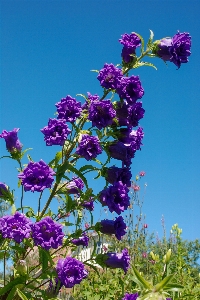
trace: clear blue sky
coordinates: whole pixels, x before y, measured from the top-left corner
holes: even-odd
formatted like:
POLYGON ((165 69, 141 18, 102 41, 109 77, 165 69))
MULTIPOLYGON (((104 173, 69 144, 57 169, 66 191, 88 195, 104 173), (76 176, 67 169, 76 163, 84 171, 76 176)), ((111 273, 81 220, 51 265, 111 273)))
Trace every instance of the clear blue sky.
MULTIPOLYGON (((173 36, 177 31, 184 32, 189 32, 192 37, 192 53, 187 64, 183 64, 179 70, 170 62, 167 67, 160 59, 153 60, 159 71, 146 67, 135 70, 134 75, 139 75, 145 92, 142 100, 146 113, 140 124, 144 129, 145 135, 142 151, 137 152, 132 164, 132 171, 133 177, 141 170, 147 171, 142 183, 148 183, 143 211, 147 215, 146 221, 149 225, 149 232, 158 231, 162 236, 161 218, 164 214, 167 232, 175 222, 183 229, 183 237, 187 239, 199 238, 200 186, 199 182, 200 172, 200 129, 199 122, 200 108, 199 57, 200 41, 199 37, 200 19, 200 1, 152 1, 112 0, 102 1, 87 0, 59 1, 30 0, 19 1, 1 0, 1 111, 0 132, 4 129, 11 131, 14 127, 20 128, 19 137, 25 148, 35 148, 30 153, 35 161, 42 160, 49 162, 59 147, 46 147, 40 129, 47 125, 48 119, 54 117, 55 103, 67 95, 74 97, 79 93, 102 94, 102 90, 96 77, 96 73, 89 72, 93 69, 101 69, 106 62, 116 64, 121 62, 121 46, 118 41, 123 33, 139 32, 147 41, 150 29, 154 31, 156 40, 168 36, 173 36)), ((17 174, 15 161, 5 160, 0 162, 1 173, 0 180, 6 183, 16 190, 16 197, 20 198, 15 179, 17 174)), ((28 192, 25 197, 26 204, 36 206, 38 194, 28 192)), ((0 141, 1 156, 6 154, 4 140, 0 141)), ((99 181, 92 181, 94 190, 99 191, 99 181)), ((95 213, 97 218, 99 209, 95 213)))

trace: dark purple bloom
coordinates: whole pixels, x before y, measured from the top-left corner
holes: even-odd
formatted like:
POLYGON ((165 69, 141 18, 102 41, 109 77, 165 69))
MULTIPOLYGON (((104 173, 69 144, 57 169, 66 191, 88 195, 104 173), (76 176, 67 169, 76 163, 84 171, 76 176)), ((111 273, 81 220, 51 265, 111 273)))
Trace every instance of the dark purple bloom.
POLYGON ((73 123, 81 114, 82 110, 81 106, 81 102, 77 102, 75 98, 73 98, 69 95, 65 97, 67 98, 62 98, 60 102, 56 103, 55 105, 57 108, 58 115, 58 119, 64 119, 68 122, 69 122, 73 123))
POLYGON ((138 293, 132 294, 126 293, 122 299, 123 300, 136 300, 138 297, 138 293))
POLYGON ((74 239, 71 241, 74 245, 79 246, 83 246, 87 247, 88 246, 89 238, 86 234, 83 234, 82 236, 76 239, 74 239))
POLYGON ((46 188, 50 188, 54 180, 53 175, 55 175, 55 172, 42 160, 38 161, 40 162, 29 162, 28 166, 23 170, 24 171, 17 176, 22 180, 22 184, 24 187, 25 192, 26 191, 30 191, 29 190, 33 192, 36 191, 40 192, 44 190, 46 188))
POLYGON ((59 279, 63 285, 67 288, 71 288, 76 284, 80 284, 81 281, 88 276, 88 271, 84 269, 84 264, 80 261, 74 258, 70 257, 66 257, 65 259, 59 259, 56 269, 58 276, 59 279))
POLYGON ((108 252, 104 254, 100 254, 96 256, 96 262, 101 265, 104 266, 106 266, 110 268, 119 268, 123 269, 126 274, 127 272, 130 267, 130 257, 128 253, 128 251, 126 248, 122 250, 122 253, 116 253, 108 252))
POLYGON ((100 233, 109 234, 115 234, 116 238, 119 240, 121 240, 122 236, 124 236, 126 233, 126 225, 122 216, 120 216, 116 218, 114 222, 114 220, 110 220, 106 219, 101 221, 96 224, 96 230, 102 232, 100 233))
POLYGON ((118 160, 125 161, 127 158, 127 148, 122 142, 118 141, 115 141, 109 145, 108 150, 109 153, 111 157, 116 159, 118 160))
POLYGON ((32 224, 32 237, 36 246, 40 246, 46 250, 48 250, 51 248, 57 249, 58 247, 62 245, 64 234, 62 231, 62 225, 59 224, 52 220, 51 217, 47 216, 38 222, 32 224))
POLYGON ((77 148, 76 153, 87 160, 92 160, 92 159, 97 157, 97 155, 102 153, 102 148, 101 148, 99 139, 95 136, 91 136, 87 134, 82 134, 77 148))
POLYGON ((89 114, 88 118, 91 122, 92 120, 92 126, 95 126, 100 130, 112 124, 113 121, 112 121, 115 116, 116 116, 116 112, 113 107, 113 105, 110 100, 105 100, 103 101, 92 101, 89 107, 89 114))
POLYGON ((136 102, 135 104, 131 105, 124 101, 122 105, 119 101, 118 103, 117 101, 116 114, 118 120, 119 126, 127 126, 134 127, 138 126, 139 120, 143 118, 145 110, 142 107, 142 102, 136 102))
POLYGON ((120 98, 125 99, 127 100, 128 104, 133 104, 139 99, 141 99, 144 94, 144 90, 141 85, 141 83, 139 79, 139 76, 135 76, 133 75, 129 77, 122 77, 122 78, 118 80, 118 85, 116 90, 120 97, 120 98))
POLYGON ((63 119, 49 119, 48 126, 45 126, 42 130, 41 128, 41 132, 45 135, 44 140, 45 141, 47 146, 58 145, 63 146, 67 137, 71 131, 65 123, 65 120, 63 119))
POLYGON ((0 198, 3 197, 6 192, 8 192, 8 188, 4 183, 0 182, 0 198))
POLYGON ((58 296, 59 292, 63 285, 58 279, 59 278, 55 278, 55 280, 54 281, 50 280, 49 285, 46 291, 45 290, 45 295, 49 298, 47 299, 56 298, 54 297, 58 296))
POLYGON ((132 61, 133 59, 133 57, 129 54, 135 54, 135 51, 137 47, 141 46, 141 39, 134 33, 129 34, 131 35, 127 34, 122 35, 122 39, 119 40, 120 43, 124 45, 123 50, 122 48, 122 53, 121 55, 125 63, 128 63, 132 61))
POLYGON ((169 38, 162 39, 158 45, 157 46, 157 53, 159 57, 166 61, 170 61, 174 63, 179 69, 181 65, 181 63, 186 63, 188 62, 188 58, 191 54, 191 36, 189 36, 189 33, 180 33, 178 30, 178 33, 174 35, 171 39, 169 38))
POLYGON ((17 136, 17 132, 19 131, 19 128, 14 128, 13 130, 8 132, 9 131, 3 130, 2 134, 0 134, 0 138, 4 138, 6 143, 6 147, 7 149, 11 154, 17 152, 21 152, 22 146, 23 146, 19 140, 17 136))
POLYGON ((94 209, 94 200, 90 200, 92 201, 85 201, 84 203, 80 204, 85 208, 90 211, 93 211, 94 209))
POLYGON ((126 33, 122 35, 122 39, 119 39, 119 42, 123 45, 128 48, 135 49, 141 45, 141 40, 138 36, 138 35, 134 33, 128 34, 126 34, 126 33))
POLYGON ((107 64, 107 62, 101 70, 100 70, 98 75, 97 78, 100 82, 101 86, 107 89, 116 89, 117 85, 117 79, 121 78, 123 75, 122 71, 116 67, 112 64, 107 64))
POLYGON ((103 206, 106 206, 107 205, 110 211, 111 212, 115 211, 118 215, 122 214, 120 213, 127 209, 130 204, 130 199, 128 195, 129 190, 128 189, 120 180, 119 182, 117 182, 113 185, 101 191, 99 197, 101 202, 103 206))
POLYGON ((120 168, 113 166, 109 168, 107 168, 105 175, 106 180, 110 183, 113 184, 116 182, 120 181, 128 187, 132 186, 131 185, 131 179, 132 175, 130 170, 131 169, 126 167, 120 168))
POLYGON ((82 190, 84 187, 84 183, 81 178, 77 177, 73 177, 73 180, 66 184, 67 193, 70 194, 79 194, 79 190, 82 190))
POLYGON ((18 212, 17 212, 13 215, 9 216, 5 216, 1 218, 0 219, 0 231, 2 235, 3 238, 7 238, 15 240, 18 243, 23 242, 21 241, 25 238, 29 238, 30 237, 31 229, 31 225, 32 223, 25 215, 18 212))

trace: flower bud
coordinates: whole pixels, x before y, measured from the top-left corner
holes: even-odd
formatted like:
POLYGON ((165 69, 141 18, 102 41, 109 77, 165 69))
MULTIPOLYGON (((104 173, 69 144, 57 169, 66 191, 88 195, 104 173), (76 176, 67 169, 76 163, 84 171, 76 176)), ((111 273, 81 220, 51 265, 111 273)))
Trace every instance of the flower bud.
POLYGON ((21 275, 26 275, 27 273, 27 268, 26 261, 24 260, 19 260, 16 266, 16 268, 17 272, 21 275))

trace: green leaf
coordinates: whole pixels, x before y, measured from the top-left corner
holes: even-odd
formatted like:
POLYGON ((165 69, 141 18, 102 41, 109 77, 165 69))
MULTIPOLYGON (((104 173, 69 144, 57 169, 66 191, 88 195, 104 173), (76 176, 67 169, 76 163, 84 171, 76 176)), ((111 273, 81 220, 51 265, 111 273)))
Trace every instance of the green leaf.
POLYGON ((163 289, 163 290, 168 291, 179 291, 185 287, 177 283, 170 283, 166 285, 163 289))
POLYGON ((67 169, 79 176, 83 181, 86 187, 88 188, 87 180, 86 179, 79 170, 78 170, 69 163, 67 161, 68 165, 67 163, 67 169))
POLYGON ((15 294, 17 290, 16 286, 12 288, 9 294, 6 299, 7 300, 12 300, 13 299, 15 294))
POLYGON ((140 283, 141 283, 144 288, 150 290, 152 289, 152 285, 143 278, 134 266, 132 266, 134 272, 136 277, 140 283))
POLYGON ((53 168, 57 167, 58 163, 62 157, 62 151, 58 151, 60 152, 57 152, 54 159, 50 161, 48 165, 51 167, 55 167, 53 168))
POLYGON ((90 70, 91 72, 95 72, 99 73, 99 71, 97 70, 90 70))
POLYGON ((22 300, 28 300, 28 298, 21 292, 23 291, 21 291, 18 289, 17 288, 17 292, 19 296, 22 300))
POLYGON ((94 170, 92 171, 98 170, 99 170, 99 169, 91 165, 86 165, 82 167, 78 170, 81 172, 88 170, 94 170))
POLYGON ((15 286, 19 284, 25 284, 25 279, 27 279, 23 276, 19 277, 18 277, 7 284, 7 285, 0 289, 0 296, 3 295, 9 291, 15 286))
POLYGON ((141 35, 137 34, 139 33, 131 32, 137 35, 141 40, 141 53, 145 52, 144 51, 144 40, 141 35))
POLYGON ((165 287, 173 278, 175 274, 172 274, 168 276, 163 279, 160 283, 156 284, 156 286, 154 288, 155 291, 159 291, 165 287))
POLYGON ((134 66, 133 68, 135 68, 143 66, 148 66, 152 67, 156 70, 157 70, 156 66, 151 63, 147 62, 139 62, 135 65, 134 66))
POLYGON ((29 154, 27 154, 27 157, 29 161, 33 162, 33 160, 29 154))
POLYGON ((151 48, 152 43, 154 35, 154 34, 152 30, 150 30, 150 35, 149 39, 147 43, 147 48, 151 48))

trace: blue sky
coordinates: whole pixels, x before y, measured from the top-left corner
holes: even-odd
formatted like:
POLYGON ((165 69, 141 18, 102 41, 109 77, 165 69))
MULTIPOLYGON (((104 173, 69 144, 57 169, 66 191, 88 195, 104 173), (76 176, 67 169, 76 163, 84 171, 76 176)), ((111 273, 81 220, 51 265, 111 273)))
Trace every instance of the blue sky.
MULTIPOLYGON (((139 171, 143 170, 147 173, 141 184, 147 183, 147 187, 143 209, 150 232, 157 232, 162 236, 161 217, 164 215, 167 232, 175 222, 183 229, 183 237, 187 239, 199 238, 200 191, 199 187, 200 161, 199 157, 200 139, 199 114, 200 116, 199 53, 200 1, 127 1, 96 1, 92 0, 80 1, 33 1, 12 1, 1 1, 1 111, 0 132, 4 129, 9 131, 16 127, 20 128, 19 137, 25 148, 34 148, 30 153, 35 162, 41 159, 47 162, 51 160, 58 147, 46 147, 40 129, 46 126, 49 118, 53 118, 56 110, 55 103, 67 95, 74 97, 79 93, 103 94, 95 73, 89 71, 93 69, 101 69, 106 62, 116 64, 121 62, 121 46, 118 41, 122 34, 126 33, 137 32, 147 41, 150 28, 155 33, 155 40, 176 34, 177 30, 181 32, 189 32, 192 37, 192 53, 187 64, 183 64, 178 71, 172 62, 166 66, 160 59, 153 60, 158 70, 146 67, 135 70, 134 75, 139 75, 145 92, 142 102, 146 111, 144 119, 139 123, 144 129, 145 135, 142 151, 137 152, 132 164, 132 170, 133 178, 139 171)), ((17 166, 14 161, 2 160, 0 166, 0 180, 6 183, 16 190, 16 196, 19 200, 20 194, 16 186, 17 166)), ((25 204, 36 207, 38 195, 26 192, 25 204)), ((91 181, 95 191, 99 191, 99 187, 103 186, 103 182, 91 181)), ((4 140, 0 144, 1 156, 6 154, 4 140)), ((98 218, 99 209, 94 214, 98 218)))

